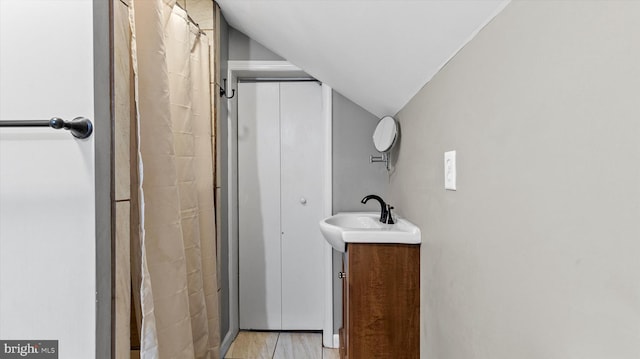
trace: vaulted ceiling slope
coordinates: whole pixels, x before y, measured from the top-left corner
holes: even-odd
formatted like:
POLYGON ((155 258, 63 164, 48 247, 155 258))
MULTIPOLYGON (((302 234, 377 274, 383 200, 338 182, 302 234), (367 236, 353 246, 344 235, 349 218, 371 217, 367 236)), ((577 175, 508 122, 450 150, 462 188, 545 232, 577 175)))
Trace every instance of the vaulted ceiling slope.
POLYGON ((228 23, 350 99, 377 116, 394 115, 483 27, 508 4, 509 0, 217 0, 228 23))

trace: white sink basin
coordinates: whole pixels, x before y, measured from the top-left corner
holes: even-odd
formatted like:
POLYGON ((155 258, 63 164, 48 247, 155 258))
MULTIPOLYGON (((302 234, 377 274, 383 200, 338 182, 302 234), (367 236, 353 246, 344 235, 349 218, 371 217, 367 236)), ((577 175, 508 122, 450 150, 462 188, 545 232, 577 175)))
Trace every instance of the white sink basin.
POLYGON ((332 247, 341 252, 345 252, 346 248, 346 243, 390 243, 417 244, 421 243, 421 233, 419 228, 405 219, 398 219, 395 224, 384 224, 379 221, 380 216, 379 212, 347 212, 343 213, 339 213, 320 222, 320 229, 326 240, 332 247))

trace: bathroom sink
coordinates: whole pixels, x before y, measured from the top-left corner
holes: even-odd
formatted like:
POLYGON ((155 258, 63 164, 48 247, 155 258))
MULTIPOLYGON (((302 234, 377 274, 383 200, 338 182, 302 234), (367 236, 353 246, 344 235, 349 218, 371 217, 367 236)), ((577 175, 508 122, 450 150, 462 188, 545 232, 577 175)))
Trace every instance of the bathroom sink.
POLYGON ((421 243, 421 233, 419 228, 405 219, 398 219, 395 224, 384 224, 379 221, 380 216, 380 212, 344 212, 325 219, 320 222, 320 230, 327 241, 332 247, 341 252, 345 252, 346 248, 346 243, 390 243, 417 244, 421 243))

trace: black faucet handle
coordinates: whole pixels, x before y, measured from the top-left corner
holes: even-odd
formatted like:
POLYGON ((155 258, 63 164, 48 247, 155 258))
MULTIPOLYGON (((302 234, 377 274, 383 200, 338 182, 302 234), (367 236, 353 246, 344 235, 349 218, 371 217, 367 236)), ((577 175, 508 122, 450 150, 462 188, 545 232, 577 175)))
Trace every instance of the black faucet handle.
POLYGON ((386 214, 387 214, 386 223, 389 224, 395 224, 394 220, 393 219, 392 211, 390 210, 394 209, 394 207, 390 205, 387 205, 387 209, 386 214))

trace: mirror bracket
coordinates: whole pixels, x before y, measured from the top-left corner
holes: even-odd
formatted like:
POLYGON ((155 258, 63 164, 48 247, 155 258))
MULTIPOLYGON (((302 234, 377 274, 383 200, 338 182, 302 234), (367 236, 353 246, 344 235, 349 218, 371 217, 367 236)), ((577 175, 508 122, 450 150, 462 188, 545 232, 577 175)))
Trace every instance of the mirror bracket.
POLYGON ((375 156, 371 155, 370 158, 370 163, 376 163, 380 162, 381 163, 385 163, 386 169, 388 171, 390 170, 389 165, 389 156, 388 152, 383 152, 381 156, 375 156))

